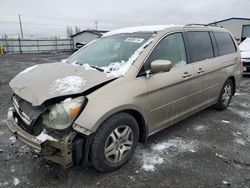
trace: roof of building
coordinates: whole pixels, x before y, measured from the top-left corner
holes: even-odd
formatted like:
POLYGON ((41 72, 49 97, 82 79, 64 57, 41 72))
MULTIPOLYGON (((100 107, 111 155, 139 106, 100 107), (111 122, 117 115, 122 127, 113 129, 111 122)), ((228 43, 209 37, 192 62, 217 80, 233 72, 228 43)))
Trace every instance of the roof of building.
POLYGON ((210 25, 215 24, 227 21, 232 20, 249 20, 250 22, 250 18, 244 18, 236 17, 232 17, 230 18, 221 20, 209 23, 207 24, 210 25))
POLYGON ((70 36, 73 37, 74 37, 81 34, 86 32, 98 35, 100 36, 109 31, 103 30, 90 30, 86 29, 88 30, 84 30, 77 33, 73 35, 70 36))

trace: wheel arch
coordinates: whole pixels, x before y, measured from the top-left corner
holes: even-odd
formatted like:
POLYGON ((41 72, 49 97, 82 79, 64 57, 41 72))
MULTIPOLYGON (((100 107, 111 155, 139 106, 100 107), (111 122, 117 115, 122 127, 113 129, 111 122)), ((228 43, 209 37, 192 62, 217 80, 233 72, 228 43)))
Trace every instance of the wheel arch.
POLYGON ((231 76, 227 79, 230 79, 232 81, 234 89, 233 87, 233 96, 235 93, 236 88, 236 84, 235 77, 233 76, 231 76))

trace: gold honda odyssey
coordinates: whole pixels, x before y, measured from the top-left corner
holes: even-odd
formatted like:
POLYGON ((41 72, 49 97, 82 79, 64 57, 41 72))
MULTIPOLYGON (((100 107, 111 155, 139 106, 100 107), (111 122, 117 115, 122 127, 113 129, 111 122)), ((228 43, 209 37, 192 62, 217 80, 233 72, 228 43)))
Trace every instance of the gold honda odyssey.
POLYGON ((149 136, 185 118, 212 105, 220 111, 227 108, 239 84, 242 74, 242 70, 240 54, 237 44, 232 35, 226 29, 189 24, 184 26, 172 25, 146 26, 129 28, 112 31, 83 47, 67 59, 60 62, 37 65, 27 68, 12 79, 10 85, 14 93, 12 99, 12 105, 9 110, 7 124, 9 129, 17 138, 40 152, 47 159, 60 164, 66 168, 75 164, 83 166, 90 165, 102 172, 110 172, 119 168, 131 159, 138 142, 145 142, 149 136))

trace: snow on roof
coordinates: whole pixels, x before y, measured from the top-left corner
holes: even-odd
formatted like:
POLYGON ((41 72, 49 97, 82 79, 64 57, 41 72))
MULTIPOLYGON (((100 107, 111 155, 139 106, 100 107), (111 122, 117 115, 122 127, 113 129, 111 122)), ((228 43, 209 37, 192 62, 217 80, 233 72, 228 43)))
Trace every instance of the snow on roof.
POLYGON ((249 37, 247 38, 239 45, 240 51, 250 51, 250 38, 249 37))
POLYGON ((176 25, 170 24, 172 25, 159 25, 145 26, 131 27, 115 30, 108 32, 103 35, 104 37, 113 35, 118 34, 127 33, 144 32, 153 32, 162 30, 173 27, 182 26, 180 25, 176 25))

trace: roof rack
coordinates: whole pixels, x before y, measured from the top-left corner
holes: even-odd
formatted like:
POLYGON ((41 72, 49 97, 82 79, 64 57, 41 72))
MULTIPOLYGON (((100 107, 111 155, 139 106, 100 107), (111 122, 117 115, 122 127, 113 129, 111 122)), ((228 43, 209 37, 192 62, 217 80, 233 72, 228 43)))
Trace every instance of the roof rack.
POLYGON ((214 25, 210 24, 212 25, 208 24, 199 24, 194 23, 190 24, 187 24, 185 25, 186 27, 191 26, 202 26, 207 27, 205 26, 216 27, 222 27, 220 26, 214 25))
POLYGON ((184 25, 186 26, 207 26, 207 24, 202 24, 193 23, 189 24, 184 25))

